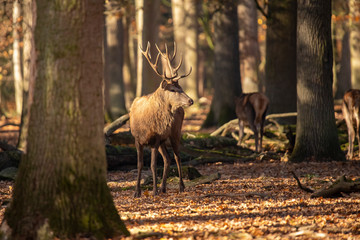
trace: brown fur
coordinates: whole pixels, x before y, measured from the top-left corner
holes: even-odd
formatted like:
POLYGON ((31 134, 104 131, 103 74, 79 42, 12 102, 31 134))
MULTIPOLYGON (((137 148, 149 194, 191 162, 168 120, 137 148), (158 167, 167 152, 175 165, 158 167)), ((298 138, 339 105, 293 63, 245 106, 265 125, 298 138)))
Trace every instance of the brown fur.
MULTIPOLYGON (((352 159, 353 156, 355 135, 356 135, 359 145, 359 132, 360 118, 359 114, 360 96, 360 90, 352 89, 350 89, 345 93, 343 98, 342 109, 343 115, 347 125, 348 131, 349 146, 347 156, 348 159, 352 159), (354 128, 354 122, 356 125, 356 131, 354 128)), ((360 156, 360 150, 359 152, 359 158, 360 156)))
POLYGON ((262 146, 263 130, 267 108, 268 108, 269 100, 265 95, 261 93, 256 92, 254 93, 243 94, 236 99, 236 114, 239 120, 239 138, 238 145, 240 145, 244 135, 244 123, 249 123, 250 127, 254 133, 255 137, 255 141, 256 151, 262 151, 262 146))
POLYGON ((184 114, 183 106, 192 106, 193 100, 185 94, 177 82, 169 83, 164 79, 159 88, 154 93, 141 97, 135 99, 130 110, 130 124, 131 132, 135 139, 135 143, 138 154, 138 178, 134 197, 140 197, 141 193, 140 184, 141 176, 141 172, 143 165, 143 147, 147 145, 151 147, 151 166, 153 177, 153 194, 157 195, 156 174, 156 161, 158 150, 164 159, 164 168, 163 177, 161 185, 161 191, 166 193, 166 180, 170 164, 170 159, 165 146, 165 140, 170 139, 178 169, 179 175, 179 189, 181 193, 184 189, 181 168, 181 161, 179 157, 179 153, 181 130, 184 114))

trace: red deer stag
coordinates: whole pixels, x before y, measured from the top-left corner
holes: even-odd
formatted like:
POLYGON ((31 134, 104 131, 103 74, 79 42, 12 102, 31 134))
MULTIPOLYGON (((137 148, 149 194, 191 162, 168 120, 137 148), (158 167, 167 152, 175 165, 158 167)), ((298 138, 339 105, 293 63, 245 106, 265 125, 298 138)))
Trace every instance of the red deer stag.
POLYGON ((165 45, 166 53, 161 52, 157 45, 158 54, 154 63, 151 62, 151 56, 149 50, 150 44, 148 41, 146 52, 139 48, 157 75, 162 78, 160 85, 154 93, 144 96, 135 99, 130 109, 130 126, 131 132, 135 139, 135 143, 137 151, 138 173, 136 188, 134 197, 141 197, 140 183, 141 179, 141 173, 143 166, 143 150, 144 146, 151 146, 151 168, 153 180, 153 194, 157 196, 156 167, 156 160, 159 151, 163 158, 164 162, 164 168, 162 181, 160 191, 166 193, 166 182, 170 164, 170 158, 165 145, 165 141, 169 138, 172 147, 179 174, 179 191, 183 192, 185 187, 182 179, 181 160, 179 156, 179 152, 182 124, 184 117, 184 111, 183 107, 192 105, 193 101, 183 90, 178 83, 179 79, 186 77, 191 73, 191 67, 189 73, 184 75, 179 76, 177 72, 182 64, 182 57, 177 67, 172 67, 172 63, 176 55, 176 46, 174 42, 174 52, 172 56, 169 56, 167 46, 165 45), (158 62, 160 56, 162 64, 162 74, 158 68, 158 62))
MULTIPOLYGON (((348 133, 349 144, 347 156, 348 159, 352 159, 353 156, 355 135, 354 124, 355 121, 356 125, 356 135, 358 143, 359 144, 360 144, 359 137, 359 132, 360 118, 359 114, 360 100, 360 90, 350 89, 344 94, 342 106, 342 112, 347 125, 348 133)), ((359 158, 360 156, 360 150, 359 152, 359 158)))
POLYGON ((255 93, 242 94, 241 96, 236 98, 236 114, 239 120, 239 138, 238 145, 240 145, 242 140, 244 136, 244 124, 247 123, 251 126, 250 127, 254 133, 255 137, 255 142, 256 152, 262 151, 262 146, 263 130, 267 108, 268 108, 269 102, 268 98, 262 93, 255 92, 255 93))

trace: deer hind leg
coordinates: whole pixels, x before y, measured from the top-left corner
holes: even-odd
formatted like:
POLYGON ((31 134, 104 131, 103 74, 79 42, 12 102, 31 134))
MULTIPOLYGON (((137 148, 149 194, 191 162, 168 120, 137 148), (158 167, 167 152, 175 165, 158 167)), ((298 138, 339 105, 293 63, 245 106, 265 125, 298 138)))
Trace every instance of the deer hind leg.
POLYGON ((264 131, 264 126, 266 113, 265 111, 262 117, 261 125, 260 126, 260 131, 259 129, 260 133, 260 141, 259 143, 260 151, 261 153, 263 149, 262 146, 262 142, 264 131))
POLYGON ((143 146, 136 142, 135 145, 136 145, 137 153, 137 171, 138 171, 136 187, 134 195, 134 197, 140 197, 141 195, 141 190, 140 186, 141 178, 141 173, 143 166, 143 146))
MULTIPOLYGON (((356 130, 355 128, 355 131, 357 132, 355 132, 357 140, 358 146, 360 147, 359 131, 360 120, 359 117, 359 110, 357 107, 354 112, 355 112, 356 130)), ((360 156, 360 148, 359 150, 359 158, 360 156)))
POLYGON ((171 161, 167 150, 165 146, 165 143, 162 143, 159 148, 159 151, 162 156, 164 163, 164 169, 163 174, 162 181, 160 189, 161 192, 164 193, 166 192, 166 183, 170 167, 170 165, 171 161))
POLYGON ((348 159, 352 159, 353 155, 353 145, 355 137, 355 133, 353 125, 352 117, 350 113, 349 112, 348 108, 345 103, 343 103, 342 108, 342 110, 347 127, 348 131, 348 140, 349 144, 347 156, 348 159))
POLYGON ((154 196, 158 194, 157 189, 157 175, 156 171, 157 163, 158 147, 152 147, 151 150, 151 168, 153 180, 153 194, 154 196))
POLYGON ((239 119, 239 135, 238 144, 236 145, 241 146, 241 143, 243 139, 244 135, 244 121, 239 119))

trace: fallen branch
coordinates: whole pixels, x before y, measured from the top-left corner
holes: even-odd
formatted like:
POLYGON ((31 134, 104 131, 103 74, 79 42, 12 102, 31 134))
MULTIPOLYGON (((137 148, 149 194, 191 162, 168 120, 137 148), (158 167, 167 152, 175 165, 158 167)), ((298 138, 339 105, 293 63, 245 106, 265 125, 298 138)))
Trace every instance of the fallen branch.
POLYGON ((300 181, 296 175, 292 170, 291 173, 297 182, 298 185, 300 189, 304 190, 305 191, 310 193, 314 193, 314 190, 310 188, 306 187, 303 186, 300 181))
POLYGON ((300 189, 304 190, 304 191, 312 193, 311 198, 321 197, 326 198, 331 198, 342 197, 344 193, 345 194, 348 194, 356 192, 360 192, 360 179, 358 179, 354 181, 347 179, 344 175, 340 177, 334 182, 329 186, 316 191, 310 188, 302 186, 299 179, 296 176, 294 172, 291 172, 294 177, 296 180, 300 189))
POLYGON ((114 121, 109 125, 104 128, 104 133, 106 137, 107 137, 117 130, 119 128, 125 124, 129 119, 129 114, 125 114, 114 121))
POLYGON ((223 197, 236 198, 243 197, 258 196, 262 198, 266 198, 270 196, 269 195, 264 193, 254 192, 248 192, 250 193, 236 194, 207 194, 199 196, 200 198, 215 197, 223 197))

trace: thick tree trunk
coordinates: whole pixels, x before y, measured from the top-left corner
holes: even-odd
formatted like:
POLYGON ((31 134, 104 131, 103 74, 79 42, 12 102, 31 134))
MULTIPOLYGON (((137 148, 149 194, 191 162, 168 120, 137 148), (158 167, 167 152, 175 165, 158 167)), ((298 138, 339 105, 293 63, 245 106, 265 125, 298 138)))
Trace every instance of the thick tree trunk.
POLYGON ((33 101, 35 80, 35 68, 36 56, 35 49, 34 34, 36 19, 36 4, 35 0, 24 0, 23 3, 23 103, 21 119, 21 124, 19 138, 17 147, 23 151, 26 151, 26 147, 28 131, 30 108, 33 101))
POLYGON ((244 93, 256 92, 259 91, 258 67, 260 62, 260 53, 258 41, 257 11, 256 5, 254 0, 245 0, 239 2, 238 9, 239 31, 239 38, 240 60, 241 80, 242 89, 244 93))
POLYGON ((214 96, 212 102, 210 111, 204 124, 204 126, 221 125, 236 117, 235 112, 235 97, 241 94, 240 70, 239 53, 237 11, 237 4, 230 0, 229 1, 225 1, 221 8, 215 13, 213 21, 214 21, 214 40, 215 46, 214 50, 215 62, 214 74, 213 78, 214 96))
POLYGON ((350 37, 350 41, 351 63, 351 76, 352 88, 359 89, 360 89, 360 47, 359 49, 360 41, 360 23, 359 19, 360 15, 360 5, 359 1, 355 0, 349 0, 350 18, 350 30, 351 28, 350 37))
POLYGON ((332 68, 333 62, 331 36, 331 1, 312 1, 300 0, 298 3, 298 24, 297 33, 298 37, 297 48, 297 75, 298 79, 297 88, 297 102, 298 110, 296 140, 294 150, 290 160, 296 162, 310 160, 320 161, 337 160, 346 160, 340 149, 335 121, 332 93, 332 68))
POLYGON ((270 101, 268 113, 277 113, 292 112, 296 111, 296 0, 274 0, 269 1, 268 10, 266 41, 266 53, 265 80, 266 94, 270 101))
POLYGON ((20 116, 22 112, 23 96, 23 82, 21 62, 21 56, 20 41, 21 41, 20 37, 19 32, 21 25, 21 18, 20 20, 21 12, 21 5, 19 1, 20 0, 15 0, 13 3, 13 59, 13 72, 15 88, 15 97, 16 109, 16 113, 20 116))
POLYGON ((11 239, 34 239, 94 237, 100 239, 128 233, 118 214, 106 183, 106 165, 103 135, 102 60, 103 1, 75 1, 56 2, 44 0, 37 0, 37 14, 35 37, 37 57, 37 77, 29 124, 27 152, 22 158, 14 189, 12 202, 5 214, 2 229, 9 227, 12 232, 11 239))
POLYGON ((104 48, 104 60, 105 98, 105 108, 107 112, 111 117, 111 119, 115 119, 121 116, 127 112, 125 105, 125 92, 123 80, 123 57, 124 53, 123 42, 123 28, 121 16, 116 12, 112 12, 113 8, 111 2, 107 2, 106 7, 107 11, 105 15, 104 48))
MULTIPOLYGON (((145 51, 147 44, 148 40, 151 44, 150 51, 155 57, 157 52, 155 45, 158 40, 158 31, 159 33, 158 24, 160 0, 135 0, 136 14, 136 19, 138 38, 138 43, 145 51)), ((138 48, 137 55, 137 81, 136 96, 138 97, 155 91, 158 87, 160 83, 160 79, 145 60, 142 54, 138 48)))

